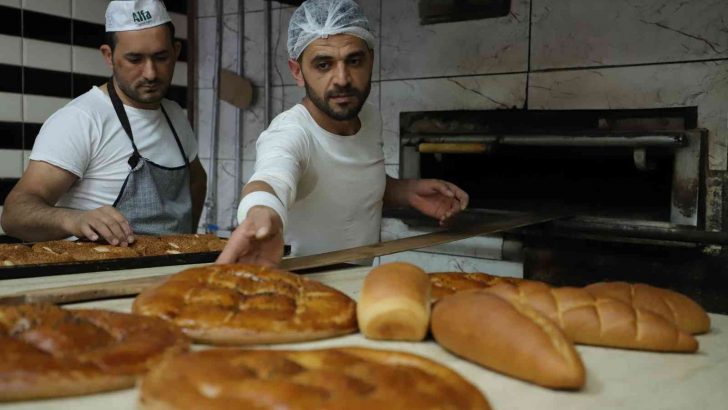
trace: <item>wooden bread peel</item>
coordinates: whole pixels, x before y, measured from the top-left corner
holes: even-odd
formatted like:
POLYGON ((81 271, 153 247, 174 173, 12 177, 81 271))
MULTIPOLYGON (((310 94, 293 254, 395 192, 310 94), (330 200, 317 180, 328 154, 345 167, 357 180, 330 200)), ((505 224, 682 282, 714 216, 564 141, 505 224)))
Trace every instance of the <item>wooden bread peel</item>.
MULTIPOLYGON (((440 231, 352 248, 313 255, 284 259, 279 266, 282 270, 294 271, 343 263, 438 245, 480 235, 490 234, 542 223, 565 217, 566 213, 550 213, 548 214, 526 214, 480 224, 465 226, 458 226, 440 231)), ((0 297, 0 303, 52 303, 61 304, 136 295, 148 288, 163 282, 170 274, 150 277, 102 282, 98 283, 60 287, 23 292, 0 297)))

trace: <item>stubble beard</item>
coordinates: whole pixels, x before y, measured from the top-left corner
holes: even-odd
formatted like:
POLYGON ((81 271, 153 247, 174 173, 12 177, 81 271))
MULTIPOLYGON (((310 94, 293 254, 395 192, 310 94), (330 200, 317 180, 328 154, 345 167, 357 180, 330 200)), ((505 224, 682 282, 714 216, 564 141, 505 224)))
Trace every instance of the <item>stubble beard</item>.
POLYGON ((170 85, 160 80, 155 80, 150 82, 145 80, 138 81, 135 86, 119 80, 119 75, 118 77, 115 72, 114 81, 128 98, 138 103, 145 104, 155 104, 160 102, 168 92, 169 86, 170 85), (152 93, 145 94, 139 91, 144 85, 154 85, 158 87, 156 91, 152 93))
POLYGON ((316 94, 309 86, 307 82, 305 84, 306 95, 313 103, 317 108, 333 119, 339 121, 346 121, 356 119, 370 93, 371 89, 371 80, 367 84, 366 89, 362 91, 351 86, 340 88, 326 92, 323 97, 316 94), (351 95, 355 97, 357 101, 356 105, 337 110, 328 104, 327 100, 333 96, 342 95, 351 95))

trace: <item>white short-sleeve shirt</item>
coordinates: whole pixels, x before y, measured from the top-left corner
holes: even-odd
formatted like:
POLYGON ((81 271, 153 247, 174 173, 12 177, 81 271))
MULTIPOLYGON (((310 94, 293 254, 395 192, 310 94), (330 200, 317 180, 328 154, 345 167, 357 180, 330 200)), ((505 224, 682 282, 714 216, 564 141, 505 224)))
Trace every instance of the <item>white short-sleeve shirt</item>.
POLYGON ((298 104, 275 118, 268 129, 261 134, 257 142, 255 173, 250 179, 263 181, 271 185, 288 210, 288 222, 285 233, 286 243, 291 245, 293 255, 307 255, 379 242, 382 208, 386 179, 380 117, 378 111, 369 104, 365 104, 360 113, 361 128, 356 134, 349 136, 336 135, 321 128, 302 104, 298 104))
MULTIPOLYGON (((109 96, 96 86, 89 91, 78 97, 56 112, 45 122, 36 139, 30 157, 34 161, 41 161, 57 166, 75 175, 79 178, 55 205, 80 210, 89 210, 114 203, 130 170, 127 160, 133 153, 132 145, 113 108, 109 96)), ((161 110, 148 110, 125 106, 137 147, 142 156, 162 166, 174 168, 185 164, 172 132, 161 110)), ((162 103, 174 126, 187 157, 191 161, 197 157, 198 151, 195 135, 181 107, 175 102, 164 99, 162 103)))

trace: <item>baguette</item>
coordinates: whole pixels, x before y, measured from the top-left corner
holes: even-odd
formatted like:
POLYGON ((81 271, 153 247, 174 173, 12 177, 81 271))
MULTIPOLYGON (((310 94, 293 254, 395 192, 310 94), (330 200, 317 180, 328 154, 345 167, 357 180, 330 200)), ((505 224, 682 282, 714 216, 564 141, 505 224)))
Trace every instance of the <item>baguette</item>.
POLYGON ((556 323, 574 343, 653 351, 696 352, 699 343, 692 335, 681 330, 671 323, 658 315, 647 310, 636 308, 619 300, 605 297, 596 297, 584 289, 571 287, 553 288, 542 282, 524 281, 515 284, 500 284, 484 290, 510 300, 523 303, 534 308, 556 323))
POLYGON ((366 338, 384 340, 420 341, 424 339, 428 328, 430 313, 430 282, 426 273, 416 266, 406 263, 388 263, 371 270, 364 281, 359 302, 357 306, 357 316, 360 330, 366 338))
POLYGON ((521 303, 508 301, 485 290, 468 290, 444 297, 437 302, 433 309, 431 328, 434 338, 441 346, 464 358, 496 371, 546 387, 562 389, 580 389, 585 383, 585 370, 582 362, 572 343, 554 323, 535 310, 521 303))
POLYGON ((586 286, 584 289, 596 297, 608 297, 616 299, 640 309, 648 310, 657 314, 674 324, 683 331, 694 334, 706 333, 710 328, 710 319, 704 309, 694 301, 685 295, 668 289, 660 288, 644 284, 632 284, 624 282, 602 282, 586 286))

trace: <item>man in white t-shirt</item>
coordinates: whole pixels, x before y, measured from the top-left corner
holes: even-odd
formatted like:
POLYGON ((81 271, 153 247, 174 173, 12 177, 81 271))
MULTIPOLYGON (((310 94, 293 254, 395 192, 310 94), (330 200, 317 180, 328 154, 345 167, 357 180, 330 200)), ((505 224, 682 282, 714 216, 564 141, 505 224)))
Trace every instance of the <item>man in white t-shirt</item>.
POLYGON ((310 0, 303 3, 292 16, 288 33, 289 67, 298 85, 306 88, 306 96, 301 103, 276 117, 258 139, 255 172, 244 189, 238 213, 239 226, 232 235, 228 244, 218 259, 218 263, 242 262, 276 266, 282 258, 284 238, 292 247, 292 255, 313 254, 379 242, 382 206, 410 206, 442 222, 466 208, 469 196, 453 184, 438 180, 400 180, 386 176, 378 110, 365 103, 370 91, 373 60, 373 38, 366 18, 354 0, 310 0))
POLYGON ((206 190, 206 175, 197 156, 197 142, 183 111, 178 104, 164 98, 170 85, 181 44, 174 41, 174 27, 162 2, 158 0, 114 1, 109 3, 106 13, 106 42, 101 48, 104 59, 114 73, 108 84, 93 88, 53 114, 45 123, 36 139, 27 169, 7 198, 2 216, 2 226, 7 234, 28 241, 42 241, 74 236, 94 241, 102 239, 112 244, 125 246, 134 241, 134 233, 158 234, 195 232, 206 190))

